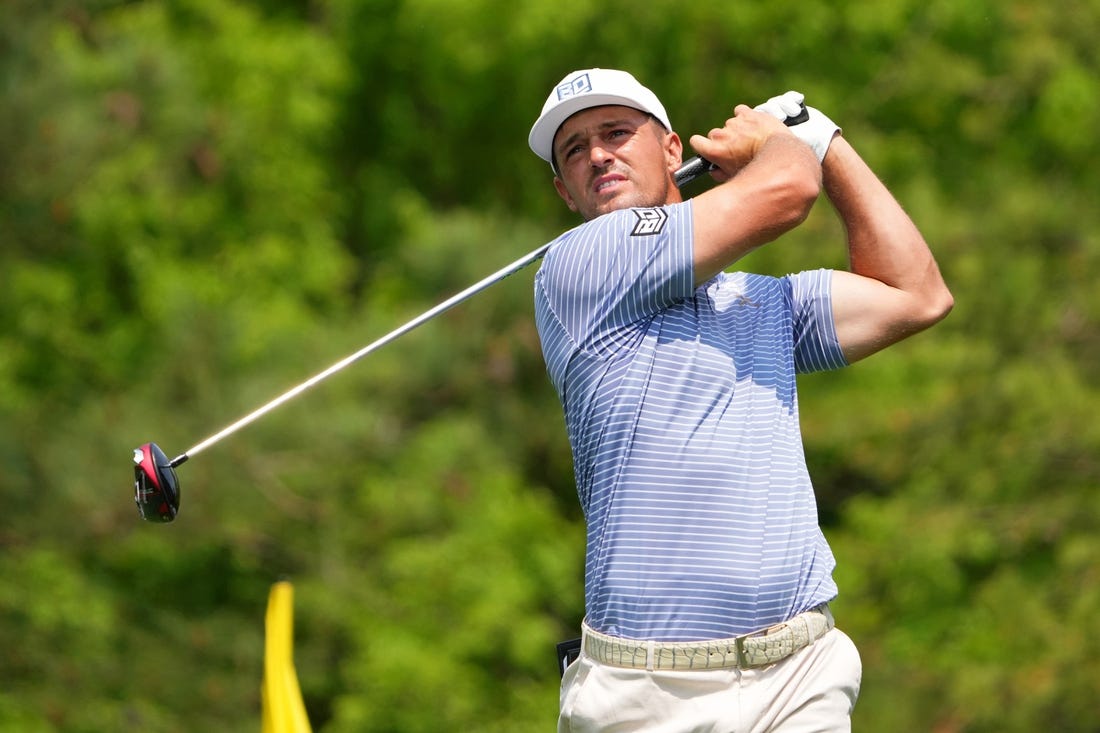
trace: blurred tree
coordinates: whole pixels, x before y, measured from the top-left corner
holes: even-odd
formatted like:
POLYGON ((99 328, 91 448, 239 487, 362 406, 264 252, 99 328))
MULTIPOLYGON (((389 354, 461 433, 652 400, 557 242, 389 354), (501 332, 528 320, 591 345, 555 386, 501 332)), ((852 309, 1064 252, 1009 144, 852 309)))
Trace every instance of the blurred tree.
MULTIPOLYGON (((806 377, 800 397, 807 449, 827 532, 840 560, 838 617, 864 653, 865 685, 855 718, 858 729, 966 731, 1091 730, 1099 599, 1093 589, 1097 555, 1100 356, 1100 213, 1096 209, 1100 3, 1076 0, 1049 7, 1015 1, 719 4, 372 0, 9 1, 0 6, 0 416, 0 731, 255 730, 259 724, 263 608, 271 580, 289 574, 297 585, 295 661, 315 730, 543 730, 554 717, 553 645, 579 623, 582 538, 560 408, 546 379, 531 318, 531 273, 516 274, 181 468, 183 513, 169 528, 138 523, 121 458, 144 439, 184 447, 575 224, 552 190, 549 170, 526 149, 526 134, 550 87, 573 67, 627 66, 660 94, 682 134, 710 129, 734 106, 795 87, 835 118, 922 226, 956 295, 957 309, 943 325, 849 370, 806 377), (433 665, 410 661, 430 649, 433 665)), ((824 201, 802 228, 739 265, 771 274, 845 263, 841 229, 824 201)))

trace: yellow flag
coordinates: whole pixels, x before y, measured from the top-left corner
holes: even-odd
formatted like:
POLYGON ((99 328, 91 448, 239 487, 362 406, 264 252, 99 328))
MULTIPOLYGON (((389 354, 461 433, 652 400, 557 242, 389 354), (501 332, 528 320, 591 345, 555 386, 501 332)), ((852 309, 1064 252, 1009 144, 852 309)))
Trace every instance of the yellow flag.
POLYGON ((283 581, 274 584, 270 592, 266 618, 265 652, 262 691, 262 733, 312 733, 302 698, 293 661, 293 589, 291 583, 283 581))

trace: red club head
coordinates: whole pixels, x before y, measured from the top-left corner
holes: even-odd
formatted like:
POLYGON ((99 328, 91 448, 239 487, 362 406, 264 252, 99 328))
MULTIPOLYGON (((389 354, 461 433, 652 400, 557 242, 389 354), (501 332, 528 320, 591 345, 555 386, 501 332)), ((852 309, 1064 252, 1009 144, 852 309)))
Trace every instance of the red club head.
POLYGON ((144 520, 166 522, 174 521, 179 508, 180 498, 179 483, 172 463, 161 449, 154 443, 147 443, 134 450, 135 502, 144 520))

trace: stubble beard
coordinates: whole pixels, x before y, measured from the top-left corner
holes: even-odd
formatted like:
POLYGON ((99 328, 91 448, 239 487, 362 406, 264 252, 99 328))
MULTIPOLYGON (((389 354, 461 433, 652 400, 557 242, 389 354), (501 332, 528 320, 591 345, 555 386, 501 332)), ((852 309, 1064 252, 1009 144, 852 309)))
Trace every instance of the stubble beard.
POLYGON ((670 202, 669 195, 670 182, 666 179, 661 187, 657 190, 650 192, 635 190, 618 196, 607 202, 594 204, 591 211, 582 212, 583 218, 588 221, 611 212, 629 208, 648 208, 662 206, 670 202))

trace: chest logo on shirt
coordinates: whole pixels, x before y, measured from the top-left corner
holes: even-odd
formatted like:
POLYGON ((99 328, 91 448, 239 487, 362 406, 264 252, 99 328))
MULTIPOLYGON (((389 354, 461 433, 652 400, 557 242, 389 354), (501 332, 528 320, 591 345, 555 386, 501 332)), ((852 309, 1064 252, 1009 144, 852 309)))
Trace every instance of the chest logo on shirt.
POLYGON ((633 210, 638 218, 638 220, 630 236, 645 236, 659 234, 663 229, 667 220, 668 216, 667 212, 662 208, 641 208, 633 210))

